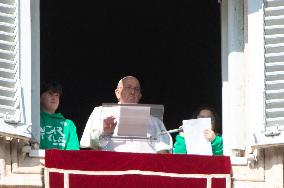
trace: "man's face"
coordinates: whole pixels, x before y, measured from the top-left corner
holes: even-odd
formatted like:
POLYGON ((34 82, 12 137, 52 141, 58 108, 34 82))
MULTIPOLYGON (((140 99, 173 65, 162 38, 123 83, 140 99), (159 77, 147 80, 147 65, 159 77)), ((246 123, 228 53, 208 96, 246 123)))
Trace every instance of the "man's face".
POLYGON ((42 110, 49 113, 54 113, 57 109, 59 105, 60 94, 55 92, 55 93, 50 90, 47 91, 41 94, 40 101, 42 110))
POLYGON ((115 91, 116 96, 119 102, 122 103, 139 103, 140 100, 142 96, 140 88, 140 85, 137 79, 133 78, 127 78, 129 79, 125 79, 118 87, 115 91))

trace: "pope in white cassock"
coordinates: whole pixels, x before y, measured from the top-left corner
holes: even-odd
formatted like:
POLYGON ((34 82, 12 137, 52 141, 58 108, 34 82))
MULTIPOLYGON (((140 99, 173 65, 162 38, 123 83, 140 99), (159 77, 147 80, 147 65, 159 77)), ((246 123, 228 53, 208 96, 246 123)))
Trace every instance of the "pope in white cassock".
MULTIPOLYGON (((103 107, 95 107, 93 111, 88 120, 81 139, 80 142, 80 148, 90 148, 99 150, 103 150, 124 152, 147 153, 168 153, 171 149, 171 140, 169 134, 163 134, 166 132, 166 128, 161 120, 153 116, 150 116, 148 125, 147 130, 147 138, 156 138, 156 140, 152 142, 153 141, 129 140, 112 140, 104 141, 104 138, 111 136, 115 136, 117 129, 117 123, 114 116, 103 117, 103 120, 101 120, 101 113, 103 107), (106 142, 106 147, 104 147, 104 142, 106 142)), ((115 90, 115 94, 117 98, 119 104, 138 104, 142 96, 140 86, 138 79, 132 76, 126 76, 119 81, 116 89, 115 90)))

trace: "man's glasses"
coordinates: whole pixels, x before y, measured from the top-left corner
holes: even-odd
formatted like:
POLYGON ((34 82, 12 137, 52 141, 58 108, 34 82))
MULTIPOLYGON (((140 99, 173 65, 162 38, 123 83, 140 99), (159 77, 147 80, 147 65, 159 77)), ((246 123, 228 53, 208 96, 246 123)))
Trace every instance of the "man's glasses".
POLYGON ((128 91, 134 90, 136 92, 140 92, 140 90, 141 92, 140 87, 136 87, 126 86, 122 88, 128 91))

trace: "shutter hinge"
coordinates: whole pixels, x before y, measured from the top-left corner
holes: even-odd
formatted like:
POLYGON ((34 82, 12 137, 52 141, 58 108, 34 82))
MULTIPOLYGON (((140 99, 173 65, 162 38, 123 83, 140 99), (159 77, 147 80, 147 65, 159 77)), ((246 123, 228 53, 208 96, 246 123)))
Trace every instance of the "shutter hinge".
POLYGON ((270 128, 270 129, 265 131, 264 134, 265 136, 270 137, 268 136, 272 137, 275 136, 279 136, 281 133, 278 127, 279 126, 277 126, 270 128))
POLYGON ((4 122, 9 123, 16 124, 20 122, 21 115, 20 110, 16 109, 18 110, 16 110, 14 115, 9 115, 11 114, 6 113, 4 117, 4 122))

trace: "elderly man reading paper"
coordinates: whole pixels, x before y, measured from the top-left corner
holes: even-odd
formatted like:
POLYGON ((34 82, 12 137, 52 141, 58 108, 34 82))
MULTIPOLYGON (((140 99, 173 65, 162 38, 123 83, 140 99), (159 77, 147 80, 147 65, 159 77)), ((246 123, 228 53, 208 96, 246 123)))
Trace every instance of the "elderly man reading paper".
MULTIPOLYGON (((149 115, 146 124, 145 130, 145 134, 148 139, 147 140, 131 139, 107 139, 109 138, 117 136, 118 122, 118 117, 115 111, 112 115, 110 112, 107 116, 102 116, 105 112, 104 107, 100 106, 101 107, 95 107, 87 122, 87 123, 80 142, 80 148, 90 148, 98 150, 103 150, 125 152, 148 153, 168 153, 171 149, 171 140, 169 134, 163 134, 167 131, 163 123, 159 118, 149 115)), ((133 76, 126 76, 119 81, 115 90, 115 94, 118 101, 118 105, 120 104, 124 105, 125 104, 133 105, 133 109, 140 110, 145 113, 147 113, 147 108, 142 108, 140 109, 138 104, 142 96, 141 91, 140 84, 137 78, 133 76), (134 106, 137 104, 137 107, 134 106)), ((145 121, 145 118, 141 120, 141 121, 145 121)), ((141 128, 142 132, 143 132, 143 127, 141 128)), ((142 126, 143 123, 139 122, 142 126)), ((132 126, 135 128, 135 125, 132 126)), ((140 127, 136 127, 136 129, 140 127)))

